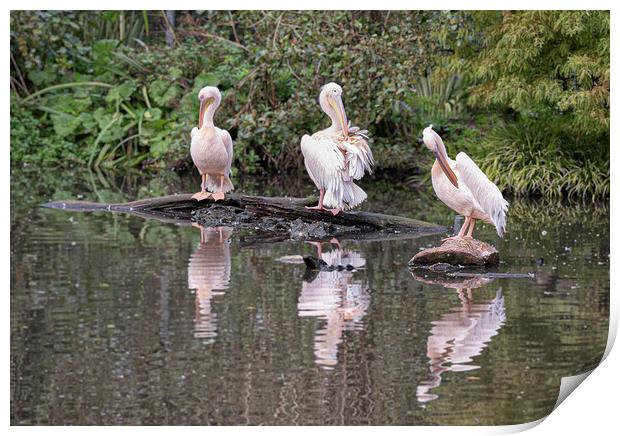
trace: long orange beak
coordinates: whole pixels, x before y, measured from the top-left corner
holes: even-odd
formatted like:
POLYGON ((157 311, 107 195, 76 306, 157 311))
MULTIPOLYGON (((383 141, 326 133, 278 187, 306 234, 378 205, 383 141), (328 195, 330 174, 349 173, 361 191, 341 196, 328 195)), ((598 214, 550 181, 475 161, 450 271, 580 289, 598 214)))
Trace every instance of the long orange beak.
POLYGON ((436 158, 440 165, 444 173, 449 180, 457 189, 459 188, 458 184, 458 180, 456 175, 451 168, 445 155, 435 149, 435 154, 436 158))
POLYGON ((348 139, 348 121, 342 100, 341 96, 339 95, 333 97, 336 104, 335 107, 341 126, 342 131, 345 139, 348 139))
POLYGON ((203 124, 204 114, 205 111, 207 106, 207 99, 203 99, 200 103, 199 118, 198 128, 201 129, 203 124))

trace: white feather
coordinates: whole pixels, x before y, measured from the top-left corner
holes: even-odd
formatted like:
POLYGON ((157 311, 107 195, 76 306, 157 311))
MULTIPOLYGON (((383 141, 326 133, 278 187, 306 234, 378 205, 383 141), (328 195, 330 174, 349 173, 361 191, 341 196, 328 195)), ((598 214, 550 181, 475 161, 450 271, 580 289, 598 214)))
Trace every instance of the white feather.
POLYGON ((325 207, 349 209, 358 205, 366 199, 366 194, 359 186, 355 185, 347 169, 345 157, 334 141, 327 138, 319 138, 315 136, 303 135, 301 142, 301 148, 304 159, 304 163, 308 173, 318 189, 325 191, 324 202, 325 207))
POLYGON ((356 180, 360 180, 366 172, 371 173, 374 161, 372 153, 366 144, 357 144, 358 141, 362 141, 362 139, 358 139, 354 142, 344 141, 340 144, 346 151, 346 161, 349 175, 356 180))
POLYGON ((460 152, 456 157, 456 168, 460 177, 459 183, 464 183, 471 193, 482 209, 490 218, 496 229, 499 236, 502 238, 506 227, 506 214, 508 207, 508 203, 503 197, 500 191, 494 183, 490 181, 487 177, 466 153, 460 152))
POLYGON ((228 154, 228 161, 226 169, 225 174, 230 177, 232 161, 233 159, 233 144, 232 139, 228 131, 223 129, 218 129, 218 130, 228 154))

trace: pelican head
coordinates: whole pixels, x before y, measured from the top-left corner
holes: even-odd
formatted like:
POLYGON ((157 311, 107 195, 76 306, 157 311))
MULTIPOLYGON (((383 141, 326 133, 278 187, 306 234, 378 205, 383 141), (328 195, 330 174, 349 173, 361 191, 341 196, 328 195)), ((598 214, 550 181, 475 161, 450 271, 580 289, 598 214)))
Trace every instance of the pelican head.
POLYGON ((423 141, 426 147, 435 154, 437 160, 442 170, 450 182, 458 189, 458 180, 456 175, 451 168, 445 146, 441 138, 433 129, 433 125, 432 124, 423 130, 423 141))
POLYGON ((211 112, 212 114, 219 105, 221 101, 221 94, 218 88, 213 86, 207 86, 202 88, 199 92, 198 97, 200 101, 199 122, 199 129, 203 127, 205 113, 210 106, 214 107, 211 112))
POLYGON ((342 90, 341 86, 333 82, 330 82, 322 87, 319 98, 319 100, 322 110, 331 118, 332 122, 340 127, 345 139, 348 139, 348 121, 342 100, 342 90))

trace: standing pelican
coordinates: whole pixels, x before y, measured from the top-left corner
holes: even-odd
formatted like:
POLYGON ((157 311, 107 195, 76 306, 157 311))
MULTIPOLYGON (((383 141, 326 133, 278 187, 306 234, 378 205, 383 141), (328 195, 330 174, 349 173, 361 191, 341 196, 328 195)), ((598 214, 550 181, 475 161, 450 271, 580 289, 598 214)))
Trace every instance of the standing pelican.
POLYGON ((366 172, 371 172, 374 163, 372 153, 366 141, 366 131, 362 131, 357 127, 352 127, 348 122, 342 100, 342 89, 337 83, 329 83, 322 88, 319 98, 319 102, 322 109, 331 119, 331 126, 312 135, 304 135, 301 140, 301 148, 304 158, 304 163, 308 173, 318 189, 320 194, 318 205, 308 209, 329 210, 333 215, 337 215, 340 211, 350 209, 362 203, 367 197, 366 193, 353 180, 360 180, 366 172))
POLYGON ((431 125, 423 130, 423 143, 435 154, 436 159, 431 171, 433 187, 439 199, 456 212, 464 216, 465 220, 458 235, 446 239, 473 238, 473 232, 476 220, 481 220, 494 225, 499 236, 503 237, 506 225, 506 215, 508 204, 495 184, 491 182, 467 154, 463 152, 457 154, 456 161, 449 158, 444 144, 440 136, 434 131, 431 125))
POLYGON ((191 132, 191 156, 202 177, 201 191, 193 195, 193 199, 200 201, 212 196, 215 201, 225 199, 224 193, 234 189, 230 176, 233 153, 233 145, 231 136, 227 131, 214 126, 213 117, 221 101, 221 94, 217 87, 208 86, 201 89, 199 93, 200 106, 198 127, 194 127, 191 132))

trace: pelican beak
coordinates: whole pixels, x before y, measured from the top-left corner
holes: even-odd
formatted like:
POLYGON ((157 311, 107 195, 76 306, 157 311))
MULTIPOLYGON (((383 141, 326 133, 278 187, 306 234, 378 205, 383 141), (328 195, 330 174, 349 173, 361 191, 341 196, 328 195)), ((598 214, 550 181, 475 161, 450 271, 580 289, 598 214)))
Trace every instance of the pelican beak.
POLYGON ((334 109, 335 109, 340 122, 345 141, 348 139, 348 121, 342 100, 341 95, 337 95, 333 97, 335 104, 334 109))
POLYGON ((213 98, 205 98, 207 99, 202 99, 200 103, 199 118, 199 122, 198 126, 200 130, 203 126, 204 114, 206 110, 213 101, 213 98))
POLYGON ((434 153, 438 162, 441 166, 442 170, 448 179, 457 189, 459 188, 458 184, 458 180, 456 175, 451 168, 448 162, 447 157, 444 152, 442 153, 436 149, 435 149, 434 153))

